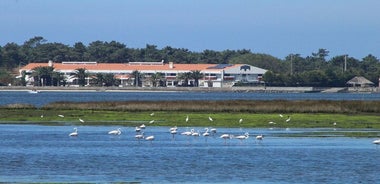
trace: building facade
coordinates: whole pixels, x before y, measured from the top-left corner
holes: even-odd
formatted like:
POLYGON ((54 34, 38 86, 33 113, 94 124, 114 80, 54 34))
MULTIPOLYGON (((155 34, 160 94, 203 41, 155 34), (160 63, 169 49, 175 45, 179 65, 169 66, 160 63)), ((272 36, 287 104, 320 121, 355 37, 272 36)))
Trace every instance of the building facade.
POLYGON ((176 64, 173 62, 165 63, 164 61, 160 62, 140 62, 118 63, 77 62, 65 62, 57 63, 50 61, 46 63, 31 63, 23 67, 19 71, 21 76, 24 72, 27 85, 35 85, 35 79, 32 75, 34 71, 37 67, 53 67, 55 72, 57 72, 63 75, 66 85, 76 85, 78 84, 76 75, 77 69, 85 69, 86 73, 90 74, 86 79, 87 85, 91 85, 91 81, 97 73, 109 74, 113 74, 116 79, 120 80, 120 87, 127 86, 132 86, 134 83, 134 77, 133 73, 137 71, 141 74, 141 86, 146 87, 152 87, 155 83, 151 80, 154 74, 158 73, 162 76, 157 86, 175 87, 182 86, 193 86, 195 82, 195 79, 189 78, 187 80, 181 79, 180 75, 187 73, 196 71, 200 72, 202 76, 198 81, 198 87, 229 87, 234 85, 237 83, 243 83, 258 84, 262 83, 262 77, 267 70, 249 65, 245 64, 176 64))

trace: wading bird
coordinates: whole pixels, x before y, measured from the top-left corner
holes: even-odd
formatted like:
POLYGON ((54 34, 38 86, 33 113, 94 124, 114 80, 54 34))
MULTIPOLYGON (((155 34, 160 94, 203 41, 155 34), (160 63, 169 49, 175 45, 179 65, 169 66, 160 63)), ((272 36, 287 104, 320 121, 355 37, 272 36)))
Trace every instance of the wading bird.
POLYGON ((78 136, 77 128, 74 128, 74 132, 70 133, 69 136, 78 136))
POLYGON ((249 137, 249 133, 247 132, 243 135, 235 136, 234 138, 241 140, 239 141, 242 142, 242 140, 250 138, 249 137))
POLYGON ((151 136, 149 136, 145 138, 145 140, 150 141, 152 143, 153 140, 155 139, 153 135, 151 136))
POLYGON ((380 145, 380 139, 376 139, 378 140, 373 141, 373 144, 380 145))
POLYGON ((229 134, 223 134, 219 137, 224 139, 224 144, 226 144, 226 140, 229 139, 231 139, 233 136, 229 134))
POLYGON ((256 138, 258 140, 263 140, 264 136, 265 135, 260 134, 262 135, 257 135, 256 138))
POLYGON ((121 133, 121 128, 116 129, 118 130, 113 130, 108 132, 108 134, 113 135, 120 135, 121 133))

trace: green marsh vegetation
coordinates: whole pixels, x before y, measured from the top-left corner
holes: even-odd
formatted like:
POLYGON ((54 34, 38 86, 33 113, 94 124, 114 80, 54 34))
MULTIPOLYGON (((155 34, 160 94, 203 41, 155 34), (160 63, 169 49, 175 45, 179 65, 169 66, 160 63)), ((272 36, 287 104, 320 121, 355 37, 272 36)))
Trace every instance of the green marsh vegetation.
POLYGON ((60 125, 64 124, 105 125, 137 126, 143 124, 154 126, 186 126, 235 127, 242 127, 257 128, 278 127, 283 128, 287 127, 308 128, 369 128, 380 129, 380 102, 376 101, 340 101, 312 100, 296 101, 276 100, 268 101, 246 100, 210 101, 195 101, 138 101, 116 102, 57 102, 46 105, 40 108, 25 104, 15 104, 0 107, 0 117, 1 123, 18 123, 33 124, 60 125), (289 122, 285 122, 288 117, 292 118, 289 122), (189 121, 185 122, 186 116, 189 116, 189 121), (213 122, 208 119, 209 116, 213 118, 213 122), (84 123, 80 122, 79 118, 84 120, 84 123), (57 115, 64 115, 63 119, 57 115), (243 119, 243 122, 239 123, 239 119, 243 119), (153 119, 154 123, 148 124, 153 119), (279 117, 281 113, 284 117, 279 117))

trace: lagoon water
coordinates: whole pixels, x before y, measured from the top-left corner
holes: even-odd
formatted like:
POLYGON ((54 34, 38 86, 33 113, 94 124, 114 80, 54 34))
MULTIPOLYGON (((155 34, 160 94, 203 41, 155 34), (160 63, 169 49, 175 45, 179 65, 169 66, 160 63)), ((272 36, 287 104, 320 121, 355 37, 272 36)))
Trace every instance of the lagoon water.
MULTIPOLYGON (((307 137, 308 132, 321 131, 316 129, 256 129, 218 128, 217 135, 208 137, 189 137, 178 134, 173 139, 169 132, 169 127, 146 127, 145 136, 154 135, 156 139, 152 142, 144 140, 138 141, 134 138, 135 132, 133 127, 122 127, 122 134, 118 136, 113 136, 106 134, 110 130, 120 128, 115 126, 78 126, 79 137, 69 137, 68 134, 73 131, 73 126, 12 125, 3 123, 0 127, 0 182, 88 182, 101 183, 124 182, 159 183, 380 183, 380 148, 372 144, 373 138, 323 137, 307 137), (218 137, 223 133, 238 135, 249 132, 251 137, 242 141, 236 139, 224 140, 218 137), (303 137, 287 137, 283 135, 302 132, 303 137), (256 141, 253 136, 260 134, 266 135, 263 141, 256 141)), ((203 127, 180 127, 178 132, 183 132, 190 128, 203 131, 203 127)), ((324 132, 334 131, 328 129, 324 132)))
POLYGON ((138 100, 142 101, 149 100, 157 101, 180 100, 196 100, 200 101, 209 100, 359 100, 380 101, 380 93, 254 93, 248 92, 244 93, 232 92, 143 92, 145 91, 137 92, 69 92, 45 91, 35 94, 29 93, 26 91, 0 91, 0 105, 14 104, 16 103, 31 104, 37 107, 40 107, 49 103, 63 101, 85 102, 92 101, 125 101, 138 100))
MULTIPOLYGON (((135 132, 133 127, 121 127, 123 132, 120 136, 111 136, 106 133, 110 130, 120 128, 113 126, 78 126, 79 137, 71 137, 67 136, 75 128, 69 124, 64 126, 20 125, 0 124, 0 182, 20 182, 24 183, 37 182, 58 182, 62 183, 83 182, 100 183, 123 182, 162 183, 380 183, 380 146, 372 145, 373 138, 323 137, 309 137, 308 133, 323 131, 329 136, 329 131, 345 131, 328 129, 324 130, 310 129, 256 129, 218 128, 218 134, 212 137, 188 137, 177 134, 174 141, 168 131, 169 127, 146 127, 145 136, 154 135, 155 139, 152 143, 144 140, 140 142, 134 139, 135 132), (230 133, 236 135, 243 134, 248 131, 252 136, 248 139, 241 142, 235 139, 225 141, 218 137, 223 133, 230 133), (259 134, 264 134, 266 138, 262 142, 256 141, 253 137, 259 134), (302 137, 289 137, 285 135, 299 133, 302 137)), ((271 100, 275 99, 292 100, 380 100, 380 93, 375 94, 301 93, 269 93, 193 92, 43 92, 36 94, 31 94, 25 91, 0 91, 0 105, 20 103, 31 104, 40 107, 51 102, 68 101, 118 101, 141 100, 246 100, 271 100)), ((187 127, 180 127, 179 132, 186 131, 187 127)), ((200 131, 205 130, 200 127, 190 127, 200 131)), ((357 131, 370 131, 368 130, 353 130, 357 131)))

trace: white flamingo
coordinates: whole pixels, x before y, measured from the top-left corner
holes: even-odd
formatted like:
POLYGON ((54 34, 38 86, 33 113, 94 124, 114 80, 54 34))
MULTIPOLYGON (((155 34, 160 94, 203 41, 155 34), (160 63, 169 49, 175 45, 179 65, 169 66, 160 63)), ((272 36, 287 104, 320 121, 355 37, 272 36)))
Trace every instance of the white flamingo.
POLYGON ((171 131, 170 129, 170 134, 172 134, 172 138, 174 141, 174 137, 177 133, 177 129, 172 129, 171 131))
POLYGON ((215 128, 211 128, 210 131, 212 134, 213 135, 215 135, 217 131, 217 129, 215 128))
POLYGON ((378 140, 373 141, 373 144, 380 145, 380 139, 376 139, 378 140))
POLYGON ((70 133, 69 136, 78 136, 77 128, 74 128, 74 132, 70 133))
POLYGON ((149 136, 145 138, 145 140, 150 141, 152 144, 152 142, 155 138, 153 135, 151 136, 149 136))
POLYGON ((120 135, 121 133, 121 128, 117 128, 119 129, 113 130, 108 132, 108 134, 113 135, 120 135))
POLYGON ((243 135, 236 136, 233 138, 239 139, 242 143, 242 140, 250 138, 249 137, 249 133, 247 132, 243 135))
POLYGON ((140 142, 141 139, 145 139, 144 138, 143 132, 142 134, 135 135, 135 138, 140 142))
POLYGON ((205 138, 206 143, 209 136, 210 136, 209 129, 207 128, 205 128, 206 131, 202 134, 205 138))
POLYGON ((176 127, 178 126, 173 126, 175 127, 171 127, 169 130, 169 132, 174 131, 175 130, 176 132, 178 128, 176 127))
POLYGON ((226 144, 226 140, 229 139, 231 139, 233 136, 229 134, 223 134, 219 137, 224 139, 224 144, 226 144))
POLYGON ((184 131, 186 132, 182 132, 181 135, 189 136, 192 135, 192 132, 188 131, 184 131))
POLYGON ((265 135, 260 134, 262 135, 257 135, 256 138, 258 140, 263 140, 264 136, 265 135))
POLYGON ((209 130, 208 128, 205 128, 205 131, 202 135, 206 137, 208 137, 210 135, 209 130))
POLYGON ((191 130, 192 134, 190 135, 195 136, 200 136, 199 130, 198 132, 193 131, 195 130, 193 129, 191 130))

